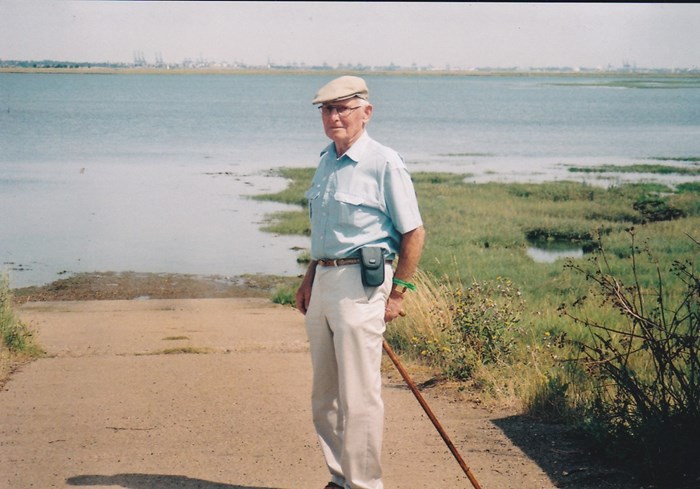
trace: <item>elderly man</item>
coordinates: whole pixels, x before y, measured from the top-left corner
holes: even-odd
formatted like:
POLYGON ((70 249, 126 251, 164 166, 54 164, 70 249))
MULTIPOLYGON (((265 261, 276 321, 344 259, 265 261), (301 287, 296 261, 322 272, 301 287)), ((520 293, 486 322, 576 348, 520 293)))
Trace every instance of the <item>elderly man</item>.
POLYGON ((312 103, 319 106, 325 134, 333 141, 323 150, 311 187, 306 194, 310 207, 311 229, 311 262, 296 295, 296 307, 304 314, 313 368, 312 410, 314 423, 331 477, 326 489, 382 489, 380 456, 382 447, 384 409, 381 394, 381 367, 383 333, 388 322, 403 314, 402 303, 405 292, 414 288, 410 281, 417 268, 424 244, 424 230, 412 182, 402 158, 393 150, 371 139, 365 130, 374 110, 368 99, 368 87, 361 77, 343 76, 328 83, 319 90, 312 103), (370 275, 378 271, 380 279, 373 283, 370 275), (363 254, 373 250, 382 252, 378 255, 363 254), (395 270, 391 263, 397 259, 395 270))

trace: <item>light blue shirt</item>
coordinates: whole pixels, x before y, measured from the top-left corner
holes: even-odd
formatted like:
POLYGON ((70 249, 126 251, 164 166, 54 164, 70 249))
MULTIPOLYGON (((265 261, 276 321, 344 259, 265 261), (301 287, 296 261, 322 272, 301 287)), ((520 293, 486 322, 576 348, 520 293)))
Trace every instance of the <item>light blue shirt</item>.
POLYGON ((310 188, 305 195, 309 202, 311 225, 311 256, 313 260, 345 258, 357 256, 360 248, 366 246, 379 246, 385 249, 387 256, 391 257, 398 253, 402 234, 413 230, 422 225, 414 188, 404 161, 397 152, 375 141, 365 132, 344 155, 338 158, 334 142, 324 149, 310 188))

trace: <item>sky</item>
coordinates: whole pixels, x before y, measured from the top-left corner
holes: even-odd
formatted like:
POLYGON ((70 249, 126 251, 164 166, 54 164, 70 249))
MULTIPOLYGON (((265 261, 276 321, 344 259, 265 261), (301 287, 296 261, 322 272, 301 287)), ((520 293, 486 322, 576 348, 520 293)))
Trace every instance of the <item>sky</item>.
POLYGON ((700 4, 640 3, 568 3, 364 2, 231 2, 52 0, 0 0, 0 60, 52 60, 86 62, 133 62, 135 53, 142 53, 147 62, 155 62, 157 54, 166 63, 178 64, 186 59, 254 65, 277 64, 388 66, 432 66, 436 68, 515 67, 619 67, 626 63, 641 68, 700 68, 700 4))

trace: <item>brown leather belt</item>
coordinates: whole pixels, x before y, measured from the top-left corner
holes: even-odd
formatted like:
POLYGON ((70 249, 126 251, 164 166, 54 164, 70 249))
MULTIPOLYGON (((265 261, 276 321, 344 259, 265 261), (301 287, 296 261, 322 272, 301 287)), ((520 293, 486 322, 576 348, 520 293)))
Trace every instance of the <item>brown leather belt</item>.
MULTIPOLYGON (((346 258, 344 259, 321 259, 317 261, 318 265, 326 267, 337 267, 342 266, 360 264, 360 258, 346 258)), ((392 264, 392 260, 385 260, 385 264, 392 264)))
POLYGON ((322 259, 318 260, 318 264, 325 267, 336 267, 348 265, 354 265, 360 263, 360 259, 356 258, 347 258, 345 259, 322 259))

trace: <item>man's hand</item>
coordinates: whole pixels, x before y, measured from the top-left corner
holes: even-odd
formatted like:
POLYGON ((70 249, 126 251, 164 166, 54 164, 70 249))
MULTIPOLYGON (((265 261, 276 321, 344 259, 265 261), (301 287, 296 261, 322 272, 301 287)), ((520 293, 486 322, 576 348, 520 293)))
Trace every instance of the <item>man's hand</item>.
POLYGON ((311 287, 306 285, 305 283, 302 283, 296 293, 295 300, 297 309, 304 314, 307 312, 311 296, 311 287))
POLYGON ((297 309, 305 315, 308 309, 311 298, 312 289, 317 263, 316 261, 312 261, 309 266, 302 282, 296 293, 295 300, 297 309))
POLYGON ((388 323, 400 316, 406 315, 402 307, 403 299, 402 295, 392 291, 387 301, 385 309, 385 314, 384 319, 386 323, 388 323))
MULTIPOLYGON (((407 281, 415 274, 423 249, 425 237, 425 229, 421 226, 402 235, 400 246, 398 265, 394 273, 394 277, 407 281)), ((398 317, 406 315, 402 308, 403 299, 403 294, 393 288, 387 302, 385 310, 385 322, 389 322, 398 317)))

